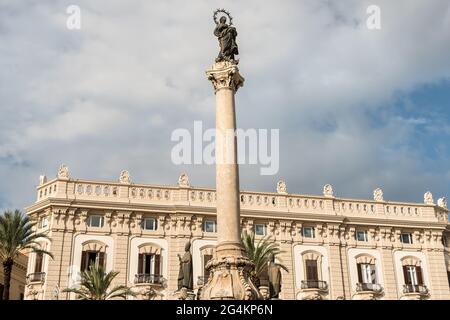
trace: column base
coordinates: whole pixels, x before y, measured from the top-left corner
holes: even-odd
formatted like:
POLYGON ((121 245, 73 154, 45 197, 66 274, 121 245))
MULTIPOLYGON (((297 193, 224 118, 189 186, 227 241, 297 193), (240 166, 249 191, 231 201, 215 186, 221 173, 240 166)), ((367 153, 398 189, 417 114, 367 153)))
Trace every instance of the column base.
POLYGON ((234 243, 221 243, 216 250, 216 257, 209 261, 206 267, 210 272, 209 278, 206 284, 201 288, 201 292, 199 298, 201 300, 258 300, 262 299, 261 295, 256 287, 252 282, 250 278, 250 272, 255 264, 247 258, 243 249, 240 244, 234 243))

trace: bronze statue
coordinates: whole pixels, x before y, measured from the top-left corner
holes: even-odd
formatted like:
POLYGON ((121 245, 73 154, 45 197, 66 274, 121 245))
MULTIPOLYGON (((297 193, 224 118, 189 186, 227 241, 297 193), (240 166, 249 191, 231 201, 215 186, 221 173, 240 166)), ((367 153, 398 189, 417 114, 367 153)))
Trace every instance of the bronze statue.
POLYGON ((216 58, 216 62, 229 61, 237 64, 239 60, 235 60, 235 55, 239 55, 238 48, 236 41, 237 33, 236 29, 232 25, 232 18, 228 12, 222 9, 218 9, 214 14, 214 20, 216 24, 216 27, 214 31, 214 35, 218 38, 219 42, 220 50, 218 57, 216 58), (229 24, 227 24, 227 17, 225 16, 220 17, 219 22, 217 22, 217 13, 222 12, 228 16, 229 20, 229 24))
POLYGON ((183 288, 187 288, 185 289, 192 290, 193 288, 193 277, 192 256, 190 250, 191 245, 188 241, 185 246, 185 252, 183 256, 178 255, 179 260, 180 264, 178 280, 178 289, 180 290, 183 288))
POLYGON ((268 266, 269 288, 269 295, 270 299, 278 299, 281 289, 281 282, 282 278, 280 269, 282 268, 279 265, 275 263, 275 259, 274 255, 270 255, 270 261, 268 266))

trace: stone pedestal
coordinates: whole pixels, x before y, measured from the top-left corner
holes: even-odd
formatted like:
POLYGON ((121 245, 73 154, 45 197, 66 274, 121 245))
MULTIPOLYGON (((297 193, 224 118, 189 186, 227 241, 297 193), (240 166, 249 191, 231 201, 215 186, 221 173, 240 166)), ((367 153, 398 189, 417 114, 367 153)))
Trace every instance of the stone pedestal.
POLYGON ((210 277, 201 291, 200 299, 208 300, 212 299, 223 300, 252 300, 260 298, 258 290, 250 280, 249 274, 254 264, 248 259, 240 243, 240 210, 239 187, 239 176, 237 160, 237 151, 235 101, 234 96, 239 87, 243 86, 244 78, 240 75, 236 64, 224 61, 216 63, 206 73, 214 88, 216 97, 216 181, 217 203, 217 223, 218 243, 216 249, 216 257, 208 262, 207 267, 210 271, 210 277))

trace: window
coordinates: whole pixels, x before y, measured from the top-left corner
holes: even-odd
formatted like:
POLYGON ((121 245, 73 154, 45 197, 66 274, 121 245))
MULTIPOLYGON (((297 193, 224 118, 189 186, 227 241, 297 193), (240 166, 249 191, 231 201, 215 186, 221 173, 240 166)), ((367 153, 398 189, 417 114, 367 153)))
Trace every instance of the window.
POLYGON ((357 241, 367 242, 368 240, 368 236, 367 231, 356 231, 355 236, 357 241))
POLYGON ((138 274, 153 275, 160 275, 160 271, 161 261, 160 256, 159 254, 147 253, 143 253, 138 255, 138 274))
POLYGON ((302 229, 302 233, 303 237, 308 238, 315 238, 315 231, 313 227, 303 227, 302 229))
POLYGON ((213 257, 213 256, 209 254, 205 254, 204 256, 203 254, 203 274, 205 282, 206 282, 209 277, 210 271, 206 269, 206 265, 213 257))
POLYGON ((400 235, 400 239, 402 243, 407 244, 412 244, 412 237, 411 233, 403 233, 400 235))
POLYGON ((42 216, 39 220, 38 228, 39 227, 40 228, 44 228, 48 226, 48 220, 47 216, 42 216))
POLYGON ((43 253, 41 252, 39 252, 35 254, 35 260, 34 273, 38 273, 42 272, 43 262, 43 253))
POLYGON ((80 270, 81 271, 87 270, 91 264, 93 264, 97 267, 105 267, 105 254, 104 252, 96 251, 82 251, 81 263, 80 270))
POLYGON ((420 266, 406 265, 407 266, 403 266, 404 278, 406 286, 407 285, 423 285, 423 283, 422 270, 420 266))
POLYGON ((362 263, 358 263, 360 264, 357 264, 358 277, 358 281, 359 283, 368 284, 368 283, 372 284, 376 284, 377 282, 376 273, 376 269, 374 264, 362 263))
POLYGON ((204 230, 202 231, 211 233, 213 232, 217 232, 217 228, 216 223, 215 221, 207 220, 203 224, 204 230))
POLYGON ((89 227, 103 227, 103 217, 99 215, 92 215, 88 217, 88 221, 87 222, 89 227))
POLYGON ((266 229, 266 225, 264 224, 255 224, 254 227, 255 233, 256 235, 265 236, 267 232, 266 229))
POLYGON ((157 226, 156 219, 152 218, 145 218, 142 224, 142 228, 145 230, 156 230, 157 228, 157 226))
POLYGON ((317 260, 311 260, 307 259, 309 260, 305 260, 306 274, 306 280, 309 282, 316 281, 320 280, 318 278, 318 273, 317 260))

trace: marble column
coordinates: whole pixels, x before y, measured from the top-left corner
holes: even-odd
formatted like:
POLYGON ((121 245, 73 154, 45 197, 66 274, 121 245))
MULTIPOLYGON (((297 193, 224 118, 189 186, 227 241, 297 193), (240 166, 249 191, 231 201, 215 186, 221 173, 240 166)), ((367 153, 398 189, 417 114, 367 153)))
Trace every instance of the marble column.
POLYGON ((253 265, 247 257, 240 243, 240 210, 239 187, 239 174, 237 160, 237 150, 235 102, 234 96, 239 87, 243 86, 244 79, 239 73, 237 65, 231 62, 223 61, 214 64, 211 69, 206 72, 208 79, 212 82, 216 97, 216 161, 217 225, 218 243, 216 249, 216 257, 209 262, 206 267, 210 269, 210 276, 206 284, 201 290, 200 299, 233 300, 251 300, 260 298, 258 291, 249 278, 249 273, 253 265))

